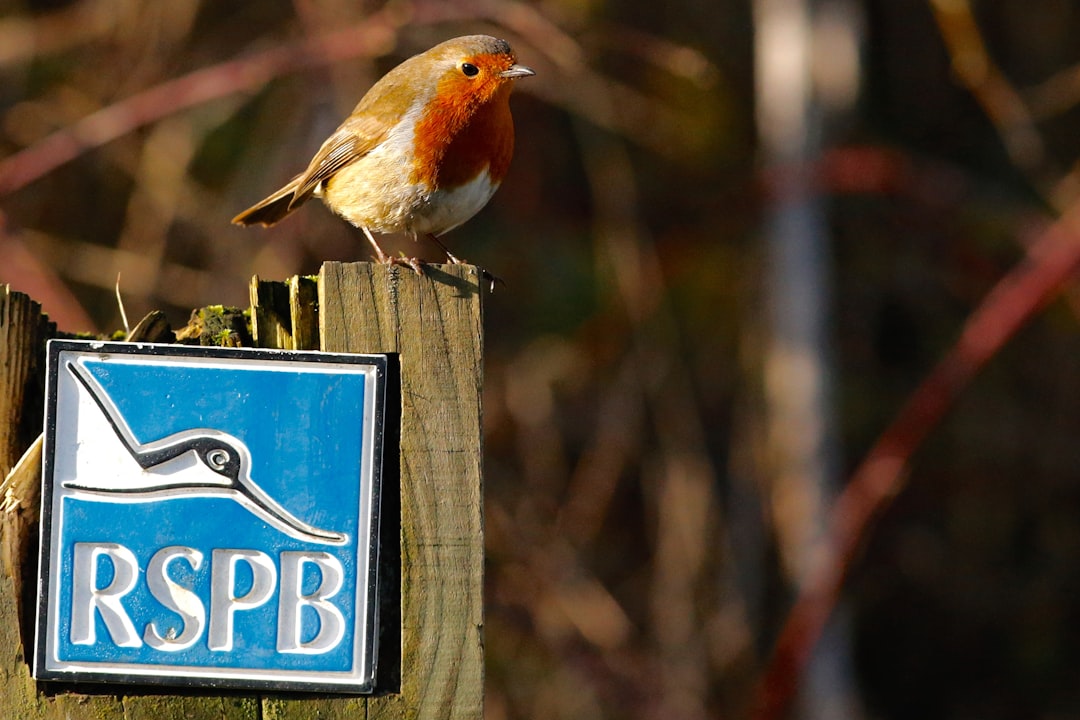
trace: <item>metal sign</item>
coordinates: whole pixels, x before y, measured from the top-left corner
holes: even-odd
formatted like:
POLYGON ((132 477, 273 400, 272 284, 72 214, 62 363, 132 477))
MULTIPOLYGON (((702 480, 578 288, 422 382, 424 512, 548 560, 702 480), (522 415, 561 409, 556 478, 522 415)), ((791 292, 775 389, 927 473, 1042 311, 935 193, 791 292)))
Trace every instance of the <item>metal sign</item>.
POLYGON ((49 342, 39 599, 34 676, 46 680, 370 692, 374 685, 377 632, 378 509, 387 357, 70 341, 49 342))

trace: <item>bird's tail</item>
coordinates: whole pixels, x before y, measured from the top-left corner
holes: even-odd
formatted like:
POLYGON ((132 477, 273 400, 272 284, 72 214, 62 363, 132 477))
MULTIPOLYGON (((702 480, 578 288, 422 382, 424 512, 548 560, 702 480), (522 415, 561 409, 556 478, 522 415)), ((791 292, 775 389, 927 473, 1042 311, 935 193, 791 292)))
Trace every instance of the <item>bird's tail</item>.
POLYGON ((298 175, 282 188, 253 206, 242 212, 232 219, 232 223, 239 225, 249 225, 260 224, 267 227, 275 224, 284 218, 303 203, 309 195, 297 197, 295 193, 302 175, 298 175))

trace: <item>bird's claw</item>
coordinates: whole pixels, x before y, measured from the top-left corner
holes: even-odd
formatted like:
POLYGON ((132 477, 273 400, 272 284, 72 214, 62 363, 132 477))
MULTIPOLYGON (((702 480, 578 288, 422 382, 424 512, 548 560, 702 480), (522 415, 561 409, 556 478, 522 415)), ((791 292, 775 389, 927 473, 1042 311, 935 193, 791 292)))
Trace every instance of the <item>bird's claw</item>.
POLYGON ((478 266, 477 266, 482 280, 489 284, 489 292, 493 294, 497 284, 505 287, 506 283, 503 279, 493 274, 487 270, 478 266))
POLYGON ((399 264, 405 265, 413 269, 416 274, 422 276, 424 273, 424 261, 416 257, 405 257, 403 256, 397 260, 399 264))
MULTIPOLYGON (((426 262, 417 257, 409 257, 402 253, 396 257, 387 255, 380 250, 376 256, 377 263, 388 265, 397 265, 411 268, 416 274, 421 276, 425 274, 426 262)), ((494 293, 496 285, 507 286, 504 280, 485 269, 477 266, 481 280, 489 285, 489 292, 494 293)), ((468 264, 467 262, 447 252, 447 258, 451 264, 468 264)))
POLYGON ((418 275, 424 275, 424 270, 425 262, 419 258, 415 257, 407 257, 402 253, 400 256, 394 257, 384 255, 377 260, 382 264, 393 265, 397 265, 410 268, 418 275))

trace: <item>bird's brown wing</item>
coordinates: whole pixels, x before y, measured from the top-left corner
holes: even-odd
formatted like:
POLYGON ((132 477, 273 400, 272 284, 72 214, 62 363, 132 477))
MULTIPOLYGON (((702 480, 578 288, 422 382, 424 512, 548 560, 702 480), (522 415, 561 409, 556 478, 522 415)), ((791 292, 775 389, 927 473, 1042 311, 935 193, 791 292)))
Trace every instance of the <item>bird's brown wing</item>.
POLYGON ((321 147, 299 179, 292 205, 296 206, 306 200, 318 187, 342 168, 367 154, 384 141, 393 129, 405 118, 413 104, 423 102, 425 96, 417 86, 415 64, 419 61, 415 57, 407 60, 382 77, 363 97, 348 118, 321 147))
POLYGON ((367 154, 384 140, 390 129, 384 124, 373 122, 371 118, 361 118, 349 117, 323 144, 310 163, 306 171, 299 176, 291 206, 295 207, 307 200, 316 189, 339 170, 367 154))
POLYGON ((285 217, 311 197, 319 185, 343 167, 364 156, 384 140, 390 128, 367 119, 349 118, 324 142, 305 171, 292 179, 289 183, 255 205, 236 216, 231 222, 241 225, 261 224, 265 226, 273 225, 285 217))
POLYGON ((388 73, 369 90, 354 109, 350 116, 322 145, 304 172, 294 178, 284 187, 234 218, 233 223, 244 225, 258 224, 271 225, 282 219, 303 203, 326 181, 342 168, 367 154, 384 141, 394 127, 405 117, 413 103, 423 102, 426 96, 417 93, 415 64, 421 61, 418 56, 406 61, 388 73))

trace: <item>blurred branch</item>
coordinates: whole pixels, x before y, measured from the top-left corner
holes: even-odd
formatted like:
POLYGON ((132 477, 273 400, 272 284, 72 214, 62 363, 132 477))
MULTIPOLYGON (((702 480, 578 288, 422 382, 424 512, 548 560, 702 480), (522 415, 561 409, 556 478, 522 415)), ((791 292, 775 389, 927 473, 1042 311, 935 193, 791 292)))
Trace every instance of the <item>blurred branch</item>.
MULTIPOLYGON (((833 254, 827 195, 814 191, 812 172, 802 171, 774 176, 774 191, 762 205, 762 325, 748 321, 760 350, 759 410, 762 434, 759 441, 766 461, 758 469, 783 580, 798 590, 815 576, 827 534, 829 507, 839 481, 835 385, 837 372, 829 323, 833 302, 833 254)), ((817 3, 807 0, 755 0, 752 4, 755 47, 755 116, 762 163, 802 166, 819 163, 829 139, 837 133, 839 121, 851 108, 859 78, 859 11, 851 0, 817 3)), ((832 625, 803 677, 798 715, 844 720, 857 717, 855 680, 851 671, 851 643, 842 621, 832 625)))
MULTIPOLYGON (((958 340, 914 392, 859 465, 831 511, 829 540, 822 565, 800 592, 778 637, 772 658, 757 688, 756 717, 766 720, 783 717, 791 703, 811 653, 839 599, 841 588, 873 522, 904 487, 907 462, 985 365, 1036 313, 1067 289, 1080 265, 1080 205, 1076 172, 1057 179, 1049 172, 1045 149, 1030 107, 990 57, 968 0, 931 0, 930 4, 959 80, 972 94, 995 127, 1012 162, 1063 216, 1029 243, 1019 239, 1026 252, 1025 259, 997 283, 967 320, 958 340)), ((1059 75, 1029 95, 1041 115, 1047 113, 1048 99, 1071 83, 1080 94, 1080 74, 1074 72, 1059 75)), ((902 167, 892 163, 892 179, 905 174, 902 167)), ((824 179, 844 180, 845 172, 836 178, 826 171, 824 179)))
POLYGON ((34 58, 64 51, 72 47, 88 42, 109 32, 120 22, 124 6, 111 0, 84 0, 52 13, 31 19, 17 14, 0 20, 0 68, 30 61, 34 58))
POLYGON ((1024 93, 1034 116, 1044 119, 1065 113, 1080 102, 1080 65, 1074 65, 1064 70, 1059 71, 1042 82, 1030 88, 1024 93))
POLYGON ((760 720, 782 719, 797 689, 797 684, 813 648, 837 602, 844 581, 860 549, 872 520, 882 513, 905 484, 904 470, 913 454, 983 367, 1025 324, 1059 294, 1080 267, 1080 202, 1074 203, 1063 217, 1045 230, 1028 249, 1025 259, 998 282, 968 319, 958 340, 912 395, 857 468, 832 510, 826 556, 819 571, 803 586, 777 640, 774 653, 758 687, 756 717, 760 720))
MULTIPOLYGON (((727 525, 720 519, 713 489, 717 473, 707 450, 707 437, 681 348, 682 342, 659 255, 639 216, 640 194, 625 143, 579 123, 578 135, 594 208, 596 246, 601 273, 612 277, 615 297, 629 325, 627 357, 635 359, 636 380, 658 446, 651 463, 656 470, 645 477, 656 522, 649 600, 657 662, 655 706, 644 707, 642 717, 676 717, 688 720, 707 717, 710 681, 710 639, 702 630, 711 626, 725 606, 715 601, 716 590, 710 576, 726 548, 727 525)), ((733 583, 720 583, 734 599, 733 583)), ((613 96, 605 95, 596 102, 616 102, 613 96)))
POLYGON ((4 259, 3 268, 0 272, 0 284, 9 284, 14 288, 27 294, 42 304, 43 309, 61 329, 73 331, 89 331, 98 329, 82 305, 71 290, 60 278, 53 264, 41 261, 31 249, 22 234, 16 235, 9 230, 5 216, 0 212, 0 256, 4 259))
POLYGON ((155 86, 89 115, 70 126, 54 132, 35 144, 0 161, 0 196, 10 194, 90 150, 179 111, 240 92, 255 90, 273 78, 311 66, 331 63, 354 57, 372 57, 387 51, 393 44, 396 30, 407 18, 383 10, 355 26, 295 44, 272 48, 250 56, 201 69, 155 86))
POLYGON ((1038 190, 1048 195, 1050 180, 1045 166, 1046 156, 1042 139, 1035 125, 1032 113, 1022 98, 990 56, 968 0, 930 0, 930 5, 951 60, 953 70, 960 82, 970 91, 995 127, 1011 160, 1019 170, 1025 174, 1038 190))
MULTIPOLYGON (((354 26, 205 68, 155 86, 95 112, 0 161, 0 196, 12 193, 88 151, 177 112, 238 93, 254 91, 272 79, 313 66, 324 65, 358 57, 375 57, 390 50, 401 27, 411 23, 429 23, 485 17, 519 33, 567 74, 574 76, 574 82, 544 84, 550 99, 572 109, 597 124, 633 138, 659 152, 669 152, 681 125, 678 110, 591 71, 579 43, 532 7, 521 3, 461 2, 448 3, 423 2, 391 4, 354 26), (618 112, 605 111, 606 104, 594 101, 603 92, 617 97, 618 112)), ((679 46, 666 44, 663 53, 653 52, 653 56, 670 63, 679 46)), ((688 49, 679 56, 694 58, 688 49)))
POLYGON ((659 36, 624 26, 610 26, 601 28, 595 34, 597 42, 615 53, 625 53, 642 59, 652 65, 676 77, 682 78, 704 88, 713 87, 719 79, 720 69, 700 51, 659 36))

